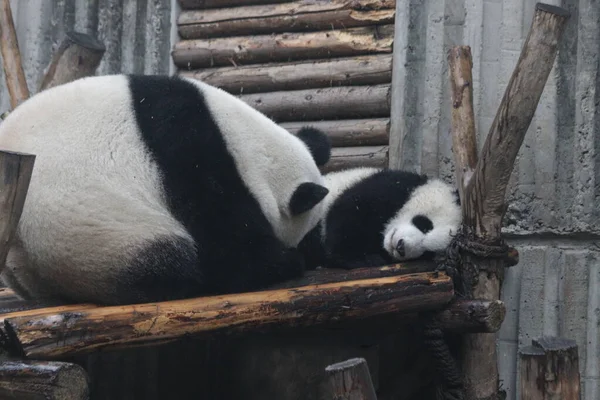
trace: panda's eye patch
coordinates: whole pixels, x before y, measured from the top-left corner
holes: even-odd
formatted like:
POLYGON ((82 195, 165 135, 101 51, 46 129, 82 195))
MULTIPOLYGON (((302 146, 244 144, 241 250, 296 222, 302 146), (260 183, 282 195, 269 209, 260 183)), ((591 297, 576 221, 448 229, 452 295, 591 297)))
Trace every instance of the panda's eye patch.
POLYGON ((421 215, 416 215, 412 220, 413 225, 419 229, 424 235, 433 229, 433 224, 431 220, 425 216, 421 215))

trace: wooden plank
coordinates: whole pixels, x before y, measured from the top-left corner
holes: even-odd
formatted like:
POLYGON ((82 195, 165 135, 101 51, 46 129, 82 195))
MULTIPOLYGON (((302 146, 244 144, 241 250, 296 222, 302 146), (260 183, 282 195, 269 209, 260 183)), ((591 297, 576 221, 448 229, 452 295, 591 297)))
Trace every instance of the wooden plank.
POLYGON ((320 169, 324 173, 350 168, 359 167, 369 167, 386 168, 388 160, 388 146, 361 146, 357 147, 351 147, 333 148, 331 158, 329 162, 320 169))
POLYGON ((392 56, 388 54, 373 55, 345 58, 316 60, 286 63, 257 64, 237 67, 210 68, 191 71, 179 71, 181 76, 199 80, 215 86, 234 94, 249 94, 263 92, 306 89, 337 86, 373 85, 391 82, 392 56))
POLYGON ((389 136, 389 118, 379 118, 375 119, 362 119, 327 121, 309 121, 287 122, 279 124, 290 132, 295 134, 304 126, 309 125, 321 130, 327 134, 331 141, 332 147, 365 146, 387 145, 389 136))
POLYGON ((278 122, 313 120, 383 117, 389 116, 390 106, 389 100, 390 84, 383 85, 348 87, 340 87, 290 91, 284 91, 245 95, 240 96, 241 99, 256 109, 278 122))
POLYGON ((235 36, 323 30, 340 29, 372 25, 393 24, 395 9, 395 0, 332 0, 325 2, 316 2, 312 0, 297 0, 290 3, 248 6, 244 7, 183 11, 178 18, 178 28, 180 36, 184 39, 201 39, 228 36, 235 36))
POLYGON ((178 0, 180 6, 183 10, 194 9, 208 9, 226 7, 234 7, 256 5, 264 4, 281 3, 289 2, 294 0, 178 0))
POLYGON ((82 311, 9 318, 4 319, 5 336, 11 341, 5 345, 12 352, 30 358, 43 359, 72 356, 102 349, 129 347, 165 343, 186 336, 213 336, 219 333, 241 333, 275 328, 323 325, 341 320, 359 319, 390 313, 427 311, 441 308, 453 298, 453 285, 451 279, 443 273, 418 273, 405 275, 285 289, 198 298, 166 302, 87 309, 82 311))
POLYGON ((271 62, 294 61, 302 60, 365 55, 369 54, 392 53, 394 24, 387 25, 353 28, 342 30, 333 30, 305 33, 287 33, 274 35, 240 36, 223 38, 207 39, 183 40, 175 44, 172 54, 173 60, 176 66, 183 69, 187 69, 271 62))

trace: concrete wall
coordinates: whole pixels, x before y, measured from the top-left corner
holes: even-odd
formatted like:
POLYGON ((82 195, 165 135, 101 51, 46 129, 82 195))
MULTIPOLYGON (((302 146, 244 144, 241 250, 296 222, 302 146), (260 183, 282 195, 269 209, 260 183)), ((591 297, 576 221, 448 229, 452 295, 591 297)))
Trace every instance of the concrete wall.
MULTIPOLYGON (((172 34, 172 9, 174 0, 10 0, 24 68, 30 92, 36 92, 44 70, 48 64, 55 48, 59 45, 66 30, 77 30, 95 35, 105 43, 107 50, 97 72, 101 75, 113 73, 168 73, 172 68, 170 53, 172 34)), ((4 80, 4 73, 0 70, 0 110, 4 111, 10 108, 10 103, 4 80)))
MULTIPOLYGON (((600 37, 600 2, 593 0, 545 0, 549 3, 566 7, 572 13, 558 57, 515 166, 510 193, 511 201, 504 228, 521 253, 520 264, 509 271, 503 293, 508 309, 506 321, 499 335, 500 374, 510 399, 518 399, 517 352, 519 347, 530 344, 531 338, 546 334, 563 336, 577 340, 585 400, 600 399, 600 264, 599 231, 600 159, 596 155, 600 148, 600 80, 599 65, 600 37)), ((488 131, 529 29, 535 5, 535 0, 399 0, 410 24, 407 30, 396 35, 395 46, 406 43, 406 62, 397 75, 406 97, 402 115, 408 127, 402 154, 402 166, 453 179, 450 127, 450 97, 445 59, 448 46, 456 44, 472 45, 474 64, 474 94, 480 148, 488 131)))

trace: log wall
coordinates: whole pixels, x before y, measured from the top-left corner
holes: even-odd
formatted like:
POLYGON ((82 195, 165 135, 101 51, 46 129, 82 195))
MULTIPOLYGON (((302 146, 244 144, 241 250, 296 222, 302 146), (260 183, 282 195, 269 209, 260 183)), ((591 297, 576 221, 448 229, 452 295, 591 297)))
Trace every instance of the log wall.
POLYGON ((172 57, 180 75, 197 79, 221 88, 239 97, 292 132, 307 123, 323 129, 330 137, 334 148, 331 161, 323 167, 324 172, 357 166, 387 167, 390 119, 392 60, 392 51, 396 0, 334 0, 323 2, 308 0, 249 0, 205 1, 178 0, 182 10, 177 19, 177 27, 181 40, 174 45, 172 57))

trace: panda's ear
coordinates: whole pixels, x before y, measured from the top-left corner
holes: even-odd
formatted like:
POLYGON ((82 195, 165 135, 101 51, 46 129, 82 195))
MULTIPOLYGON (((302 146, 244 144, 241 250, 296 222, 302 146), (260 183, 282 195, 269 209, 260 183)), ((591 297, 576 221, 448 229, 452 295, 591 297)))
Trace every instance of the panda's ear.
POLYGON ((312 155, 315 162, 318 166, 322 166, 329 161, 331 154, 331 143, 329 137, 322 131, 316 128, 309 126, 304 126, 297 132, 296 136, 304 142, 307 146, 312 155))
POLYGON ((313 208, 321 201, 325 198, 329 191, 326 187, 310 182, 304 182, 297 187, 291 197, 289 204, 289 212, 294 216, 305 212, 313 208))
POLYGON ((460 206, 461 204, 459 190, 457 189, 455 189, 453 193, 454 193, 455 199, 456 204, 460 206))

